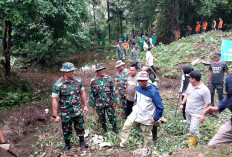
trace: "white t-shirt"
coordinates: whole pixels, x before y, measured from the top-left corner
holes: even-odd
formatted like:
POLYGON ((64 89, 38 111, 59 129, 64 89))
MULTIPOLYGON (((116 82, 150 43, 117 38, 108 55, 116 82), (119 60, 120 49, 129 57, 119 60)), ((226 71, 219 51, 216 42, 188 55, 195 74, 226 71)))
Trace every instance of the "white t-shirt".
POLYGON ((151 51, 147 51, 146 54, 146 63, 148 66, 152 66, 153 64, 153 57, 151 53, 151 51))

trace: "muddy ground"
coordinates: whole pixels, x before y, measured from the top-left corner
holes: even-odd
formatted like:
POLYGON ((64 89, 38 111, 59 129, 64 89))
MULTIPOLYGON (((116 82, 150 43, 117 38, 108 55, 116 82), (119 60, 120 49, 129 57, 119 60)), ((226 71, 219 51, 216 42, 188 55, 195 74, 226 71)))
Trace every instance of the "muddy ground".
MULTIPOLYGON (((59 70, 59 69, 48 72, 44 70, 26 69, 28 70, 19 73, 19 77, 26 78, 33 86, 36 90, 33 94, 33 96, 42 98, 39 100, 35 100, 30 103, 11 110, 6 111, 0 115, 0 126, 5 138, 11 142, 15 144, 18 149, 21 157, 27 156, 30 151, 31 146, 38 140, 41 132, 45 132, 53 127, 61 127, 54 123, 50 113, 46 114, 44 109, 48 108, 51 112, 51 101, 50 96, 53 83, 63 75, 59 70)), ((158 71, 158 75, 161 80, 158 83, 162 98, 165 99, 166 96, 170 97, 170 92, 177 91, 180 85, 180 81, 175 79, 164 79, 160 77, 158 71)), ((80 77, 86 90, 87 96, 89 92, 90 80, 94 77, 95 73, 93 70, 88 70, 84 71, 79 69, 76 73, 77 77, 80 77)), ((108 67, 105 71, 106 74, 115 77, 116 69, 114 66, 115 60, 110 60, 104 63, 108 67)), ((62 139, 62 133, 60 128, 57 133, 62 139)), ((117 152, 112 152, 112 156, 117 156, 117 152)), ((126 156, 130 156, 128 153, 126 156)), ((172 97, 176 96, 171 96, 172 97)))

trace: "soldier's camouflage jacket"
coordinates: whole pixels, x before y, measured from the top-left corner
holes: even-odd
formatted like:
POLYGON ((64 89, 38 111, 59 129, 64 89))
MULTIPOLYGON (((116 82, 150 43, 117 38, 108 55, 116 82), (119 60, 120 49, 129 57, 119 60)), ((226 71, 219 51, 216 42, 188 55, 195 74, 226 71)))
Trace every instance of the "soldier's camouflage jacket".
POLYGON ((116 56, 120 56, 118 57, 122 60, 125 60, 126 55, 127 57, 127 52, 126 48, 122 45, 120 46, 119 44, 117 47, 116 56))
POLYGON ((52 91, 52 97, 55 98, 59 98, 59 110, 62 118, 69 118, 77 116, 83 113, 83 111, 81 107, 81 102, 80 93, 85 90, 81 81, 81 79, 74 77, 73 80, 68 81, 63 78, 65 77, 61 77, 59 80, 54 83, 52 91))
POLYGON ((92 107, 104 107, 107 105, 113 105, 114 102, 118 103, 118 99, 116 97, 116 90, 115 85, 113 80, 110 76, 106 75, 104 75, 100 80, 99 77, 95 76, 95 77, 91 79, 90 86, 90 98, 89 105, 92 107))
POLYGON ((140 62, 140 60, 139 49, 136 50, 135 48, 131 50, 130 61, 134 63, 139 62, 140 62))
POLYGON ((124 71, 122 72, 118 71, 116 72, 116 76, 115 81, 117 81, 118 85, 119 97, 121 97, 121 96, 126 94, 127 79, 128 77, 129 71, 128 69, 124 69, 124 71))

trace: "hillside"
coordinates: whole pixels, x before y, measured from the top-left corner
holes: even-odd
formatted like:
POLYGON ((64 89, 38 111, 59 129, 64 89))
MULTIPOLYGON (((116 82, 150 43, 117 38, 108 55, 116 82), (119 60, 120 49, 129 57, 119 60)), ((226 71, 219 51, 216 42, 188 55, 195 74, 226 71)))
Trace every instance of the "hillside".
MULTIPOLYGON (((193 61, 197 59, 202 59, 207 62, 211 61, 213 57, 213 54, 217 51, 221 52, 221 46, 222 40, 232 40, 232 32, 224 32, 218 31, 216 32, 210 32, 203 34, 199 34, 193 35, 186 37, 181 38, 181 39, 170 44, 166 45, 161 44, 155 47, 152 51, 153 54, 158 60, 155 64, 159 69, 162 75, 162 77, 175 78, 179 78, 180 74, 179 72, 180 72, 181 67, 185 64, 189 64, 193 61)), ((203 73, 207 73, 207 69, 203 64, 199 64, 195 66, 193 66, 193 67, 203 73)), ((145 57, 145 53, 143 53, 142 55, 143 59, 145 57)), ((229 65, 231 65, 230 62, 229 65)))

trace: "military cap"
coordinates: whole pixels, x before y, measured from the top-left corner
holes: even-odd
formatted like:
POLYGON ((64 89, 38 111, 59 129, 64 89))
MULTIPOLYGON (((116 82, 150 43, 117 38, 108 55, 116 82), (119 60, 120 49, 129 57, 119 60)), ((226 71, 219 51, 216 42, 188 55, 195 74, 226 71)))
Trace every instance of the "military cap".
POLYGON ((106 69, 106 66, 105 68, 103 63, 99 63, 97 64, 96 65, 96 71, 103 70, 101 69, 106 69))
POLYGON ((74 64, 69 62, 65 62, 64 64, 63 62, 62 69, 61 67, 60 71, 67 72, 73 71, 77 69, 78 68, 75 68, 74 64))
POLYGON ((115 67, 117 68, 121 66, 121 65, 125 65, 125 64, 122 60, 118 60, 116 63, 115 67))

